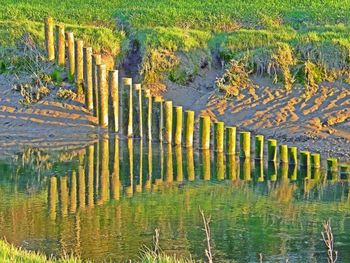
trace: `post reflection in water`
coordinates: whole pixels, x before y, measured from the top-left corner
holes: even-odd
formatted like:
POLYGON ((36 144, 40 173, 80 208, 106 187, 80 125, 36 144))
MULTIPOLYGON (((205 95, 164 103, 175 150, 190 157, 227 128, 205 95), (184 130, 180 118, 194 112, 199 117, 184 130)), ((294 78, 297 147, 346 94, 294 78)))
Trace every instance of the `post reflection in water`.
POLYGON ((204 149, 200 151, 201 157, 201 171, 202 171, 201 175, 203 180, 207 181, 211 179, 211 154, 210 150, 204 149))
POLYGON ((236 181, 237 179, 237 164, 236 155, 232 154, 228 155, 227 156, 227 178, 232 181, 236 181))
POLYGON ((194 181, 195 179, 195 173, 194 156, 194 152, 192 147, 187 147, 186 150, 186 155, 187 173, 187 177, 188 181, 194 181))
MULTIPOLYGON (((49 232, 53 237, 59 231, 59 245, 66 250, 70 250, 79 255, 86 253, 93 258, 96 251, 91 250, 91 242, 86 237, 93 234, 101 249, 113 254, 110 250, 117 248, 130 257, 129 251, 125 251, 125 246, 132 247, 133 254, 152 235, 146 236, 145 232, 152 233, 153 229, 159 226, 164 232, 164 246, 171 251, 169 231, 174 231, 176 242, 187 243, 179 238, 193 232, 193 224, 200 225, 201 221, 195 221, 194 207, 198 209, 198 204, 207 205, 209 211, 221 211, 214 216, 223 216, 226 223, 237 215, 219 210, 226 201, 233 205, 238 200, 254 201, 248 206, 256 212, 255 201, 261 198, 267 198, 269 206, 267 210, 274 209, 274 214, 278 214, 284 224, 289 225, 303 215, 307 209, 307 203, 303 204, 306 208, 301 208, 300 201, 324 202, 318 209, 322 209, 334 199, 347 209, 350 204, 349 183, 339 181, 337 173, 327 173, 320 169, 301 169, 297 166, 274 162, 266 162, 262 159, 254 160, 207 150, 199 151, 198 171, 195 165, 195 153, 193 148, 184 148, 167 144, 155 144, 150 141, 143 144, 139 141, 102 138, 96 143, 78 151, 69 170, 50 177, 45 186, 48 193, 47 207, 45 215, 53 230, 55 225, 61 224, 58 230, 49 232), (216 198, 211 201, 201 199, 209 193, 204 191, 214 191, 216 198), (178 224, 173 229, 181 229, 181 234, 168 228, 173 224, 178 224), (175 206, 173 211, 166 210, 170 203, 175 206), (222 181, 232 181, 229 187, 222 181), (115 247, 109 247, 109 243, 116 243, 115 247), (173 191, 177 187, 182 190, 173 191), (133 237, 133 242, 127 239, 133 237), (264 164, 268 166, 264 171, 264 164), (109 202, 110 198, 116 201, 109 202)), ((261 227, 269 228, 274 219, 267 213, 262 216, 261 227)), ((214 239, 222 245, 222 230, 213 225, 214 239)), ((230 205, 230 209, 240 214, 241 206, 230 205)), ((285 254, 291 253, 285 245, 285 254)), ((121 260, 123 256, 119 254, 114 256, 121 260)), ((260 206, 265 204, 265 199, 261 199, 260 206)), ((222 252, 229 253, 221 245, 222 252)), ((292 238, 283 242, 292 242, 292 238)), ((288 237, 288 230, 284 233, 288 237)), ((196 250, 190 252, 196 254, 196 250)))
POLYGON ((225 168, 224 157, 224 153, 222 152, 215 152, 214 156, 215 170, 215 174, 216 180, 221 181, 225 179, 225 168))

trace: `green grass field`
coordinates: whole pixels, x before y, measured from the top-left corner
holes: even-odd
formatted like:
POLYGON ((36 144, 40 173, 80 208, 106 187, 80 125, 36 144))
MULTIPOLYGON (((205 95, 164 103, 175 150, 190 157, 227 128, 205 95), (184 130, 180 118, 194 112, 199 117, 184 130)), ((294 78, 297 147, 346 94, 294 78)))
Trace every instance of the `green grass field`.
POLYGON ((350 1, 318 0, 313 1, 299 0, 286 1, 268 0, 263 2, 255 0, 248 1, 180 0, 129 1, 113 0, 61 0, 45 1, 3 0, 0 9, 0 46, 5 47, 14 46, 18 38, 26 32, 30 32, 42 45, 43 41, 43 18, 48 15, 59 21, 64 23, 80 37, 93 46, 96 50, 115 55, 121 60, 128 52, 131 43, 138 43, 142 57, 141 71, 145 83, 152 84, 160 83, 163 75, 170 75, 172 80, 185 85, 191 75, 196 75, 201 61, 217 59, 227 61, 234 59, 242 61, 250 70, 269 75, 284 84, 291 85, 292 77, 300 82, 319 82, 323 80, 332 80, 348 74, 350 26, 350 1))

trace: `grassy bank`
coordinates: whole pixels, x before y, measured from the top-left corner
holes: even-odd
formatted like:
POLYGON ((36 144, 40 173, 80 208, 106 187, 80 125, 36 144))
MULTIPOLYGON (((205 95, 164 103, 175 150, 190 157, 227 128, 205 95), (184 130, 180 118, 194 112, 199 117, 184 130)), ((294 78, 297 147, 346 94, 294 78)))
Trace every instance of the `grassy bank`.
MULTIPOLYGON (((24 250, 20 248, 16 248, 16 247, 0 239, 0 261, 3 263, 24 263, 22 262, 31 263, 74 263, 91 262, 89 261, 83 261, 77 258, 67 256, 60 259, 48 258, 46 256, 39 253, 24 250)), ((174 257, 168 256, 164 254, 159 255, 151 251, 146 251, 140 258, 139 262, 142 263, 190 263, 195 261, 184 259, 178 259, 174 257)))
POLYGON ((269 75, 276 82, 290 88, 296 83, 302 84, 311 90, 322 81, 333 81, 337 79, 349 79, 348 69, 350 26, 350 1, 340 2, 329 0, 303 1, 297 0, 286 2, 274 0, 262 2, 254 0, 247 3, 243 1, 220 1, 206 0, 202 1, 184 0, 179 1, 163 0, 148 2, 139 0, 130 2, 113 0, 61 1, 56 0, 47 2, 36 0, 29 2, 25 1, 4 0, 0 8, 0 46, 6 47, 14 45, 19 37, 25 32, 29 32, 42 43, 43 35, 42 21, 44 16, 49 15, 62 22, 67 23, 68 27, 93 45, 95 49, 124 58, 128 51, 130 41, 140 48, 142 60, 140 69, 145 83, 157 89, 164 89, 162 82, 165 77, 178 84, 188 84, 204 68, 216 61, 227 62, 234 59, 243 63, 247 71, 269 75))

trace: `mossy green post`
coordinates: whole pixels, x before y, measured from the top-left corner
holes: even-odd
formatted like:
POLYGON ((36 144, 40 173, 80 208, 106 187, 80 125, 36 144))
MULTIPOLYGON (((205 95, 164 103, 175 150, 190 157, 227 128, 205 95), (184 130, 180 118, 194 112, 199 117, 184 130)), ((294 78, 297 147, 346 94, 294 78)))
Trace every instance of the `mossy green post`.
POLYGON ((276 162, 277 160, 277 140, 273 139, 268 139, 268 161, 272 162, 276 162))
POLYGON ((224 122, 215 122, 214 125, 214 147, 215 151, 219 152, 223 152, 224 150, 224 136, 225 126, 224 122))
POLYGON ((175 106, 173 109, 174 119, 173 117, 174 127, 173 126, 174 134, 174 144, 177 145, 181 145, 182 141, 183 120, 183 107, 181 106, 175 106))
POLYGON ((106 71, 106 64, 102 64, 97 66, 98 83, 99 97, 99 105, 100 107, 99 111, 100 115, 99 120, 99 125, 103 128, 107 128, 108 126, 108 91, 106 71))
POLYGON ((264 141, 264 136, 262 135, 256 135, 255 138, 255 159, 257 159, 262 160, 263 158, 264 141))
POLYGON ((57 64, 60 66, 64 66, 65 64, 65 30, 64 25, 60 24, 58 25, 56 25, 56 44, 57 60, 57 64))
POLYGON ((300 167, 310 167, 310 152, 306 151, 301 151, 300 154, 300 167))
POLYGON ((251 136, 250 132, 240 132, 240 157, 243 158, 250 158, 250 136, 251 136))
POLYGON ((75 71, 75 45, 73 32, 68 32, 66 33, 67 51, 67 63, 66 67, 69 81, 74 79, 75 71))
POLYGON ((134 89, 137 95, 137 105, 138 103, 137 110, 137 120, 139 127, 138 131, 139 133, 139 137, 142 138, 143 136, 143 113, 142 96, 142 88, 140 83, 136 83, 138 84, 134 84, 134 89))
POLYGON ((297 165, 298 161, 297 147, 289 147, 288 150, 289 163, 295 165, 297 165))
POLYGON ((50 17, 45 17, 44 21, 45 39, 46 52, 47 58, 49 61, 53 61, 55 58, 54 36, 53 23, 53 19, 50 17))
POLYGON ((112 70, 110 71, 109 72, 109 79, 108 77, 109 85, 109 91, 111 96, 113 117, 112 119, 113 121, 113 132, 117 133, 118 131, 119 133, 119 84, 118 80, 119 78, 119 74, 118 70, 112 70))
POLYGON ((209 117, 207 116, 201 116, 200 119, 200 148, 205 150, 210 149, 210 136, 211 122, 209 117))
POLYGON ((75 83, 76 87, 77 95, 80 96, 84 95, 83 86, 83 41, 81 40, 76 40, 75 43, 75 83))
POLYGON ((92 74, 92 48, 90 47, 84 47, 83 50, 84 78, 85 98, 85 103, 88 110, 92 111, 94 107, 93 98, 92 74))
POLYGON ((280 162, 283 163, 288 163, 288 146, 286 145, 280 145, 279 148, 279 152, 280 162))
POLYGON ((101 56, 100 54, 93 54, 92 61, 92 75, 93 93, 94 112, 94 116, 98 118, 99 118, 99 96, 98 83, 97 70, 97 66, 101 64, 102 63, 101 56))
POLYGON ((190 110, 186 110, 188 111, 185 111, 185 147, 193 147, 193 140, 194 128, 195 112, 190 110))
POLYGON ((172 142, 172 137, 173 119, 173 105, 172 101, 166 101, 164 106, 165 108, 165 135, 164 133, 165 142, 171 144, 172 142))
POLYGON ((226 130, 226 153, 230 155, 235 155, 236 153, 236 127, 227 127, 226 130))
POLYGON ((311 154, 311 167, 314 168, 320 168, 321 166, 321 159, 320 154, 316 153, 312 153, 314 154, 311 154))
POLYGON ((337 172, 338 170, 338 160, 335 158, 328 158, 327 161, 327 170, 331 172, 337 172))

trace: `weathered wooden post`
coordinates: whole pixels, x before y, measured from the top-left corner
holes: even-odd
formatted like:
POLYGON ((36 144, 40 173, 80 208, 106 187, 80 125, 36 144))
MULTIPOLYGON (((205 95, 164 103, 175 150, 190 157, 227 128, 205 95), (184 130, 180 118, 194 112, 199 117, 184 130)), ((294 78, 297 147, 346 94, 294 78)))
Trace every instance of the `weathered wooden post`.
POLYGON ((320 168, 321 164, 321 161, 320 154, 314 153, 312 154, 311 155, 311 167, 315 169, 320 168))
POLYGON ((60 66, 64 66, 65 64, 65 30, 64 25, 60 24, 58 25, 56 25, 56 44, 57 60, 57 64, 60 66))
POLYGON ((288 146, 286 145, 280 145, 279 149, 280 161, 282 163, 288 163, 288 146))
POLYGON ((240 157, 243 158, 250 158, 250 132, 240 132, 240 157))
POLYGON ((85 96, 85 100, 86 108, 89 110, 93 110, 94 106, 93 101, 93 95, 92 76, 92 48, 90 47, 84 47, 83 50, 84 79, 85 96))
POLYGON ((200 119, 200 148, 204 150, 209 149, 210 149, 210 129, 211 124, 210 119, 208 116, 201 116, 200 119))
POLYGON ((138 130, 139 137, 142 138, 143 136, 143 113, 142 96, 142 91, 141 84, 137 83, 139 84, 134 84, 134 88, 137 95, 137 106, 135 111, 136 115, 136 118, 139 125, 138 130))
POLYGON ((173 119, 173 106, 172 101, 166 101, 165 104, 165 132, 164 136, 165 138, 165 142, 171 144, 172 142, 172 137, 173 119))
POLYGON ((154 102, 152 106, 153 114, 152 119, 153 123, 152 128, 152 138, 153 138, 157 141, 162 142, 163 140, 163 100, 161 96, 156 96, 154 97, 153 98, 154 102))
POLYGON ((214 125, 214 147, 215 151, 219 152, 223 152, 224 148, 224 131, 225 127, 224 122, 215 122, 214 125))
POLYGON ((147 117, 146 119, 147 127, 147 138, 150 142, 152 139, 152 109, 153 105, 152 104, 153 100, 149 89, 148 89, 144 91, 145 97, 146 104, 145 102, 146 108, 146 113, 147 117))
POLYGON ((109 123, 108 122, 108 90, 106 74, 106 64, 102 64, 97 66, 98 80, 99 100, 99 107, 100 107, 99 111, 100 115, 99 120, 99 125, 103 128, 107 128, 109 123))
POLYGON ((182 141, 182 135, 183 117, 183 110, 182 106, 175 106, 173 110, 174 116, 173 120, 174 124, 173 130, 174 132, 174 144, 177 145, 181 145, 182 141))
POLYGON ((273 139, 268 139, 268 161, 272 162, 276 162, 277 158, 277 140, 273 139))
POLYGON ((112 106, 113 118, 112 117, 113 123, 113 132, 117 133, 119 130, 119 84, 118 79, 119 73, 118 75, 118 70, 111 70, 113 71, 109 71, 109 91, 111 95, 112 106))
POLYGON ((226 130, 226 154, 233 155, 237 154, 236 153, 236 127, 227 127, 226 130))
POLYGON ((300 154, 300 166, 306 168, 310 167, 310 152, 306 151, 301 151, 300 154))
POLYGON ((67 67, 68 80, 70 81, 74 80, 75 70, 75 45, 73 32, 68 32, 66 33, 67 47, 67 58, 68 56, 67 64, 66 69, 67 67))
POLYGON ((99 98, 98 81, 97 66, 101 64, 102 62, 101 57, 102 56, 98 54, 94 54, 92 60, 92 76, 93 92, 93 96, 94 112, 94 116, 98 118, 99 118, 99 107, 100 109, 99 102, 99 98))
POLYGON ((52 17, 45 17, 44 21, 45 37, 45 44, 46 48, 47 58, 49 61, 53 61, 55 58, 54 39, 53 21, 52 17))
POLYGON ((289 147, 288 150, 289 163, 293 165, 297 165, 298 161, 297 152, 297 147, 289 147))
POLYGON ((255 159, 261 159, 259 160, 263 159, 263 155, 264 141, 264 136, 262 135, 256 135, 255 138, 255 159))
POLYGON ((193 141, 194 127, 194 123, 195 115, 194 111, 188 110, 186 111, 185 112, 185 132, 184 130, 185 136, 185 147, 193 147, 193 141))
POLYGON ((83 41, 81 40, 76 40, 75 43, 75 83, 76 87, 77 95, 80 96, 84 95, 83 86, 83 41))

